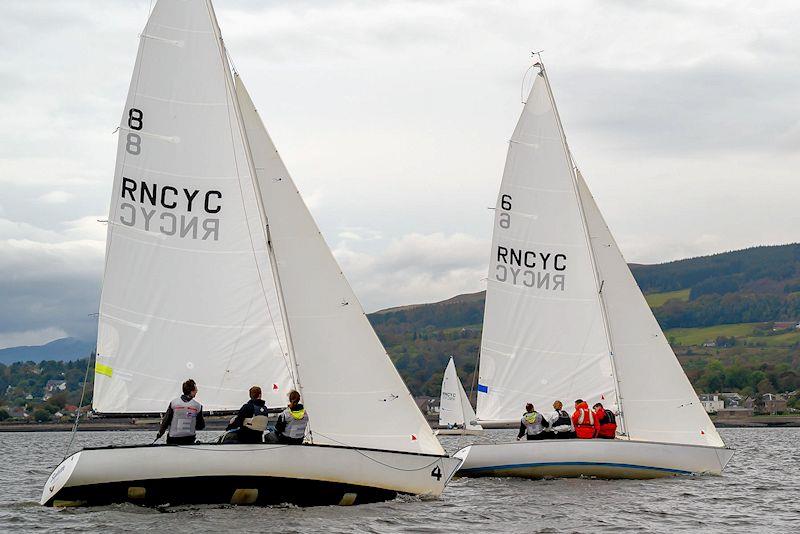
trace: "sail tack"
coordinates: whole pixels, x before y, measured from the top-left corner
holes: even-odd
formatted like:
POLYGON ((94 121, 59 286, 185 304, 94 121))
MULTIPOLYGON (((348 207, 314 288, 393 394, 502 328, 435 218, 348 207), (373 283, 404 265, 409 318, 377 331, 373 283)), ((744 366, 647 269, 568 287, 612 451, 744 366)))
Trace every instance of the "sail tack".
POLYGON ((582 216, 577 200, 572 167, 546 80, 539 74, 534 83, 510 142, 504 173, 496 204, 480 359, 477 414, 479 420, 510 420, 518 418, 528 401, 540 409, 548 407, 559 398, 567 405, 577 398, 604 400, 607 406, 615 407, 615 388, 601 308, 597 294, 597 286, 582 216))
POLYGON ((159 412, 179 393, 182 380, 195 378, 205 409, 230 410, 240 407, 251 384, 262 384, 268 404, 282 403, 292 384, 286 361, 286 342, 255 191, 233 102, 234 92, 211 9, 206 0, 162 0, 157 3, 140 37, 139 50, 121 123, 108 229, 105 273, 100 309, 94 407, 104 413, 159 412))
POLYGON ((269 136, 241 79, 236 77, 236 89, 256 170, 262 202, 268 216, 269 226, 299 378, 299 385, 311 417, 311 426, 314 443, 332 444, 403 451, 444 454, 441 447, 386 353, 300 195, 269 136))

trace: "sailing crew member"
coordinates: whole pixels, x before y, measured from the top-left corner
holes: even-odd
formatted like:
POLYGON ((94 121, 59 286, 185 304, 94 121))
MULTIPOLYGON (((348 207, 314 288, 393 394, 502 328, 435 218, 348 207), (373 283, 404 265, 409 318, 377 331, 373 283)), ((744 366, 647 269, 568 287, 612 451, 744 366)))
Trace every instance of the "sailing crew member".
POLYGON ((263 443, 263 432, 267 429, 268 417, 268 410, 264 400, 262 400, 262 389, 258 386, 252 386, 249 390, 249 394, 250 400, 241 407, 237 415, 228 425, 226 428, 230 435, 235 433, 235 436, 226 435, 224 442, 254 443, 263 443))
POLYGON ((183 445, 195 443, 196 431, 206 428, 202 413, 202 405, 195 398, 197 391, 196 382, 192 379, 188 379, 182 385, 182 395, 171 401, 162 419, 161 425, 157 435, 156 440, 160 439, 163 434, 168 431, 167 444, 183 445))
POLYGON ((533 404, 529 403, 525 405, 526 410, 521 419, 517 442, 521 439, 523 435, 527 435, 527 440, 534 440, 547 439, 544 431, 547 424, 543 416, 535 411, 533 404))
POLYGON ((611 410, 606 410, 601 403, 596 403, 593 407, 594 416, 598 427, 597 432, 597 437, 607 439, 615 439, 617 425, 615 415, 611 410))
POLYGON ((553 403, 554 412, 548 415, 546 419, 548 423, 550 438, 559 439, 568 439, 576 437, 571 419, 567 411, 563 410, 563 403, 558 400, 553 403))
POLYGON ((572 416, 572 420, 576 435, 577 438, 584 439, 590 439, 596 437, 596 426, 593 412, 589 409, 588 404, 582 399, 575 400, 575 411, 572 416))
POLYGON ((292 390, 289 394, 289 403, 287 407, 278 417, 275 427, 275 432, 267 436, 267 442, 299 445, 303 443, 309 420, 308 414, 300 400, 301 396, 296 390, 292 390))

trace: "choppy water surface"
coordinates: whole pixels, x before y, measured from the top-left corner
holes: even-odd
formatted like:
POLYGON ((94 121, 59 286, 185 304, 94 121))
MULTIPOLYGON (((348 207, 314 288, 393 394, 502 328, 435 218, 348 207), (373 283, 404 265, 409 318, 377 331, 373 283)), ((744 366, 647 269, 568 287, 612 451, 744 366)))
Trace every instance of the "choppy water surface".
MULTIPOLYGON (((400 498, 392 502, 350 507, 321 507, 302 509, 290 506, 274 507, 197 506, 154 509, 127 504, 85 509, 54 509, 37 505, 45 479, 60 460, 69 435, 65 433, 0 433, 0 451, 3 461, 0 484, 0 531, 22 532, 103 530, 107 532, 152 530, 173 532, 242 531, 267 532, 447 532, 464 534, 485 532, 630 531, 675 532, 800 532, 800 428, 785 429, 721 429, 722 437, 738 451, 722 477, 683 477, 645 481, 569 479, 539 481, 515 479, 458 479, 451 482, 439 500, 400 498)), ((152 432, 79 432, 75 446, 141 443, 152 441, 152 432)), ((443 437, 444 446, 451 452, 459 447, 459 437, 443 437)), ((509 439, 510 431, 492 431, 493 440, 509 439)))

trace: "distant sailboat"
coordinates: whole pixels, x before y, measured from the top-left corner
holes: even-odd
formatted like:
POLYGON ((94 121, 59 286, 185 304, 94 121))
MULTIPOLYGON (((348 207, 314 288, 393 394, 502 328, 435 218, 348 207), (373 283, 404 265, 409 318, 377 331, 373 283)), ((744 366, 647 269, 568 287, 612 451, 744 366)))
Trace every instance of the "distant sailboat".
POLYGON ((49 476, 40 502, 44 505, 98 504, 123 501, 148 503, 351 504, 390 499, 399 493, 439 495, 461 461, 447 456, 420 412, 377 337, 300 196, 267 133, 240 78, 232 74, 210 0, 158 0, 143 31, 121 127, 108 230, 105 274, 101 301, 93 407, 106 415, 162 412, 189 376, 197 381, 200 399, 208 411, 235 410, 244 402, 249 386, 262 383, 268 405, 283 406, 289 389, 299 389, 311 419, 305 445, 212 444, 86 448, 66 458, 49 476))
POLYGON ((458 378, 453 358, 451 357, 445 370, 442 381, 440 402, 439 423, 442 428, 435 431, 435 435, 460 435, 464 434, 483 435, 483 429, 476 421, 477 417, 471 405, 461 382, 458 378))
POLYGON ((580 397, 591 405, 598 402, 618 413, 618 439, 538 441, 468 446, 456 454, 466 459, 458 474, 462 476, 588 476, 645 478, 690 473, 720 473, 733 454, 723 443, 671 349, 626 264, 568 148, 544 66, 539 61, 537 75, 511 140, 496 209, 480 358, 477 410, 479 423, 517 423, 528 401, 540 411, 548 411, 554 400, 562 400, 567 408, 580 397))

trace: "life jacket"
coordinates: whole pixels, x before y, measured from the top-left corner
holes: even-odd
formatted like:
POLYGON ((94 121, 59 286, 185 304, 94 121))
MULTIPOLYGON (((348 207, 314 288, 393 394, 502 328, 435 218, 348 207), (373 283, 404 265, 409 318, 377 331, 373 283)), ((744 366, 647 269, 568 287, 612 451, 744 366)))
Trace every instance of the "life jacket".
POLYGON ((196 420, 197 416, 202 410, 202 405, 192 398, 186 396, 182 396, 173 400, 170 404, 173 414, 170 424, 169 431, 169 436, 173 438, 195 436, 196 432, 196 420))
POLYGON ((573 428, 571 419, 568 413, 564 410, 560 410, 556 411, 558 418, 550 423, 550 427, 553 431, 557 433, 562 432, 570 432, 573 428))
POLYGON ((615 439, 617 426, 615 414, 611 411, 600 408, 596 414, 597 418, 598 429, 597 433, 597 437, 615 439))
POLYGON ((540 434, 544 430, 543 417, 535 411, 531 412, 526 412, 522 418, 522 424, 525 426, 526 434, 531 436, 540 434))
POLYGON ((255 431, 263 432, 267 429, 268 423, 268 409, 264 403, 258 404, 252 400, 248 403, 253 406, 254 416, 243 419, 243 424, 242 426, 255 431))
POLYGON ((572 417, 572 421, 575 427, 576 437, 584 439, 590 439, 596 437, 595 419, 594 415, 585 402, 578 405, 572 417))
POLYGON ((305 436, 308 423, 309 420, 308 415, 302 404, 298 404, 294 410, 288 407, 282 412, 281 416, 286 425, 282 433, 285 437, 293 439, 301 439, 305 436))

